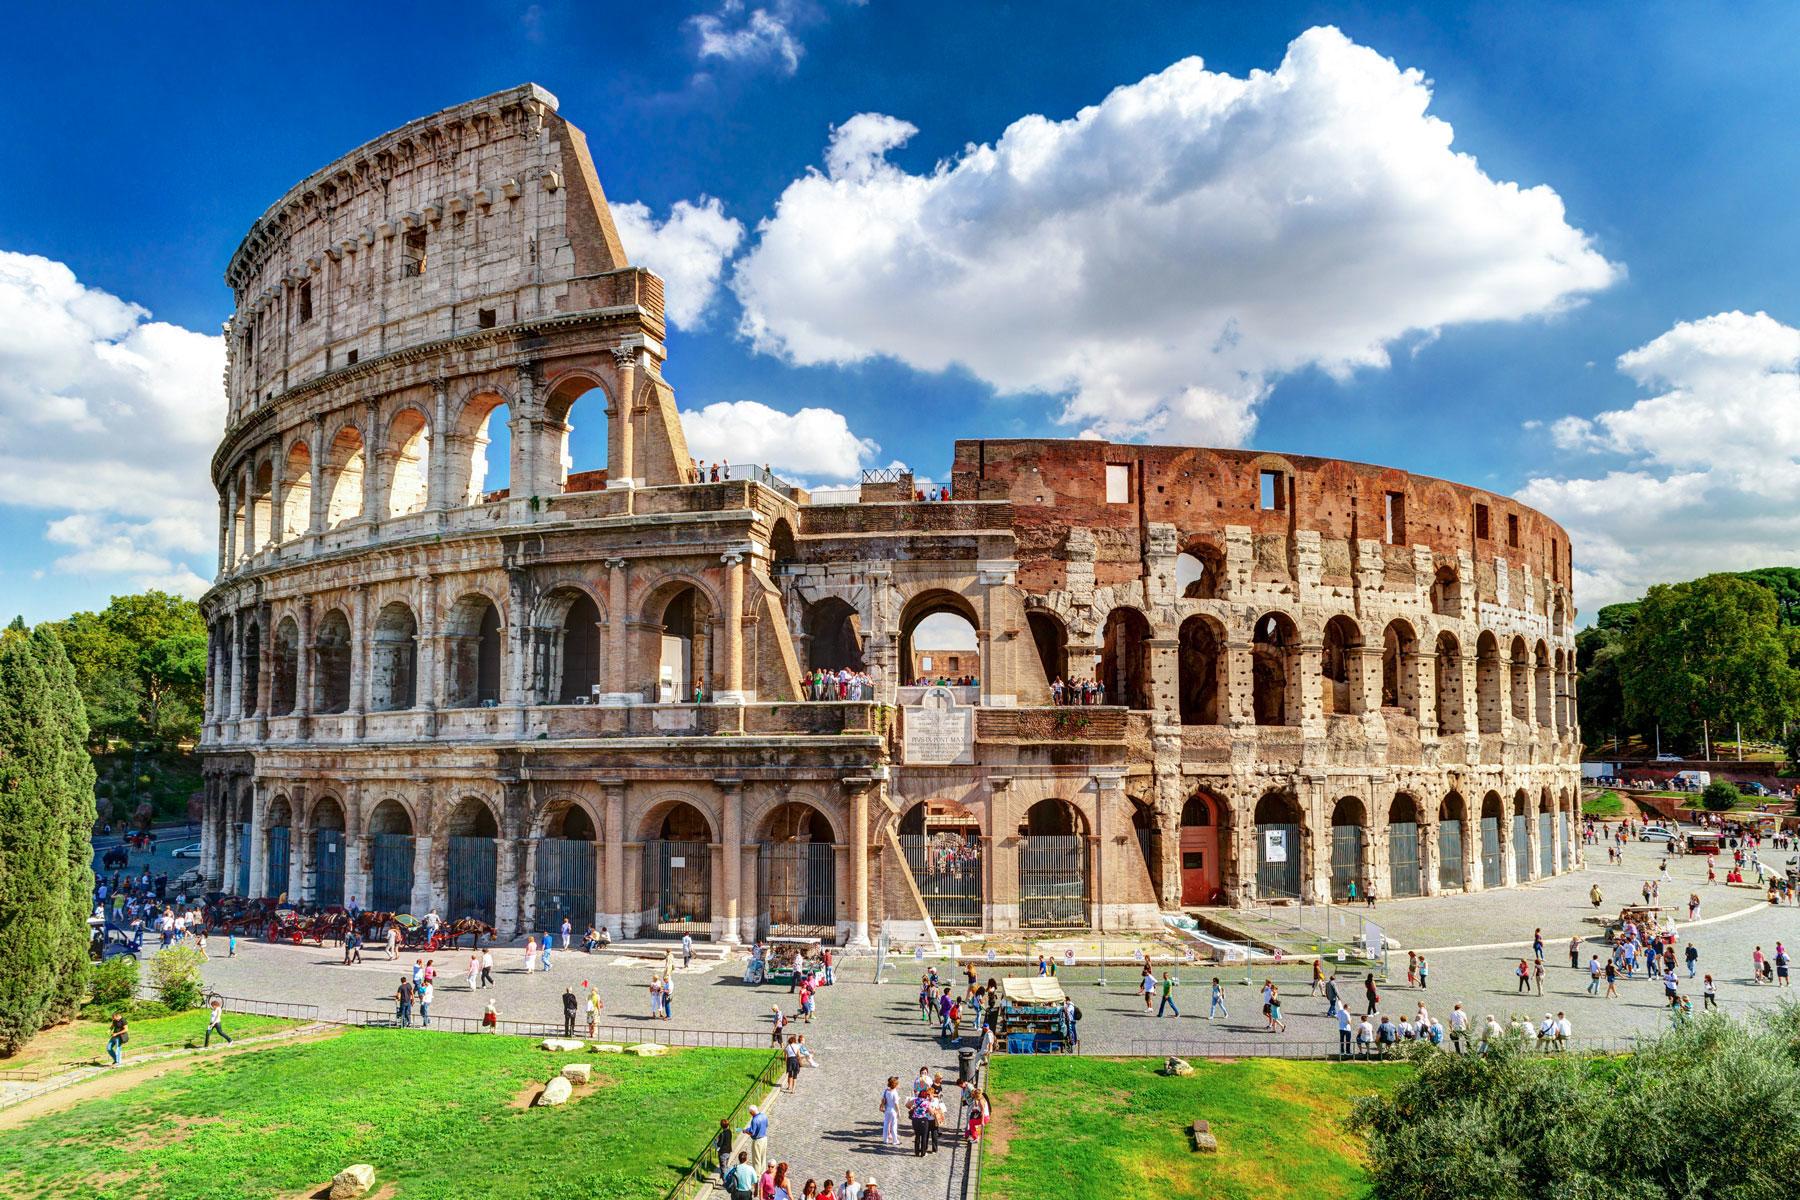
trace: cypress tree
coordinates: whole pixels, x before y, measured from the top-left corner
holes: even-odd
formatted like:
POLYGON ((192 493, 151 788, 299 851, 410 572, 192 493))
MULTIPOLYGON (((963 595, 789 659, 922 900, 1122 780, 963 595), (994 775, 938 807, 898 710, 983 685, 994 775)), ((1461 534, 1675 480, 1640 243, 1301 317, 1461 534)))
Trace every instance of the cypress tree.
POLYGON ((31 642, 45 676, 59 753, 55 776, 59 832, 65 851, 63 906, 66 933, 55 943, 56 990, 47 1024, 72 1019, 85 999, 88 974, 89 917, 94 888, 92 835, 96 812, 94 798, 95 768, 86 747, 89 730, 76 674, 53 627, 43 623, 32 632, 31 642))
POLYGON ((12 1054, 41 1028, 58 994, 58 943, 67 938, 67 838, 56 836, 64 825, 57 775, 62 755, 51 706, 49 682, 28 637, 0 638, 0 1054, 12 1054))

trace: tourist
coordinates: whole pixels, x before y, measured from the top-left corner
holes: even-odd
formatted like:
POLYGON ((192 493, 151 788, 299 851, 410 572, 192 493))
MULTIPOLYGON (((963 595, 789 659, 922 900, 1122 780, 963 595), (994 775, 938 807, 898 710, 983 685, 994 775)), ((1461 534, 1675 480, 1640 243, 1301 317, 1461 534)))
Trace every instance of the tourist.
POLYGON ((662 980, 660 976, 653 976, 649 984, 650 1018, 654 1020, 662 1018, 662 980))
POLYGON ((541 970, 546 973, 550 972, 552 961, 552 944, 549 935, 546 931, 540 938, 541 970))
POLYGON ((599 1016, 604 1006, 598 994, 597 988, 592 986, 589 982, 584 980, 582 987, 588 991, 585 1003, 586 1011, 586 1030, 588 1039, 593 1039, 596 1035, 597 1024, 599 1016))
POLYGON ((661 993, 662 1017, 666 1020, 672 1019, 672 998, 675 987, 672 967, 663 976, 661 993))
POLYGON ((1341 1006, 1339 1002, 1340 996, 1337 985, 1337 977, 1335 971, 1324 983, 1324 994, 1328 1002, 1326 1013, 1328 1017, 1337 1015, 1341 1006))
POLYGON ((1426 957, 1422 953, 1419 957, 1419 986, 1421 990, 1428 990, 1429 982, 1429 964, 1426 957))
POLYGON ((1162 975, 1161 986, 1161 999, 1155 1014, 1159 1018, 1163 1015, 1164 1009, 1168 1009, 1176 1018, 1180 1016, 1179 1009, 1175 1001, 1174 992, 1176 985, 1169 971, 1165 970, 1162 975))
POLYGON ((211 1038, 215 1033, 223 1039, 229 1045, 233 1040, 222 1026, 223 1005, 220 999, 216 997, 210 1001, 208 1013, 208 1023, 202 1047, 209 1047, 211 1038))
POLYGON ((1521 994, 1529 993, 1530 988, 1530 980, 1531 974, 1530 967, 1526 960, 1521 957, 1515 970, 1517 981, 1517 992, 1521 994))
POLYGON ((1544 954, 1544 945, 1543 936, 1541 928, 1535 929, 1532 943, 1533 949, 1533 957, 1538 961, 1542 961, 1544 954))
POLYGON ((403 1025, 410 1026, 411 1022, 411 1011, 414 989, 410 978, 403 974, 395 995, 397 1005, 396 1020, 403 1025))
POLYGON ((569 950, 574 927, 565 915, 560 927, 561 944, 564 951, 569 950))
POLYGON ((1144 1009, 1147 1014, 1151 1011, 1156 987, 1156 982, 1151 968, 1146 961, 1142 967, 1139 987, 1143 998, 1144 1009))
POLYGON ((1481 1042, 1479 1048, 1480 1052, 1485 1053, 1489 1050, 1490 1046, 1499 1041, 1504 1035, 1504 1031, 1493 1014, 1488 1014, 1485 1019, 1481 1042))
POLYGON ((731 1200, 751 1200, 756 1191, 759 1174, 748 1161, 750 1155, 746 1152, 740 1151, 737 1156, 737 1162, 724 1174, 722 1182, 731 1200))
POLYGON ((422 1019, 421 1023, 423 1027, 429 1027, 430 1021, 430 1009, 434 994, 434 984, 427 980, 419 991, 420 1010, 422 1019))
POLYGON ((525 953, 524 969, 527 974, 531 973, 535 970, 538 957, 537 941, 534 934, 528 937, 525 953))
POLYGON ((122 1065, 122 1048, 129 1040, 128 1020, 121 1010, 113 1014, 110 1025, 110 1032, 106 1050, 114 1067, 122 1065))
POLYGON ((1717 1009, 1717 1000, 1716 987, 1712 976, 1709 974, 1704 976, 1703 985, 1703 1006, 1707 1009, 1717 1009))
POLYGON ((716 1167, 723 1181, 731 1166, 731 1159, 734 1137, 729 1118, 721 1118, 714 1140, 714 1149, 716 1157, 716 1167))
POLYGON ((472 951, 466 975, 469 991, 477 990, 479 985, 481 970, 481 958, 478 952, 472 951))
POLYGON ((1449 1033, 1453 1049, 1459 1054, 1466 1053, 1465 1041, 1467 1034, 1468 1018, 1460 1002, 1454 1004, 1450 1017, 1449 1033))
POLYGON ((1604 965, 1604 974, 1606 982, 1605 998, 1617 998, 1617 992, 1616 986, 1618 971, 1614 961, 1609 959, 1604 965))
POLYGON ((789 1035, 783 1047, 785 1073, 781 1091, 792 1094, 795 1090, 801 1064, 799 1053, 799 1045, 797 1036, 789 1035))
POLYGON ((481 986, 485 988, 494 986, 493 973, 493 961, 491 948, 482 950, 481 959, 481 986))
POLYGON ((773 1005, 771 1010, 772 1030, 772 1045, 778 1048, 782 1045, 783 1031, 787 1023, 787 1019, 782 1012, 779 1005, 773 1005))
POLYGON ((749 1121, 741 1131, 751 1138, 751 1163, 759 1175, 767 1159, 768 1129, 768 1118, 757 1105, 751 1104, 749 1108, 749 1121))
POLYGON ((566 986, 562 998, 564 1033, 565 1038, 573 1038, 578 1008, 578 1000, 571 987, 566 986))
POLYGON ((1574 935, 1569 939, 1568 950, 1571 969, 1580 969, 1580 940, 1579 935, 1574 935))
POLYGON ((901 1099, 898 1087, 900 1079, 896 1076, 890 1076, 878 1102, 878 1110, 882 1116, 882 1140, 885 1145, 898 1146, 900 1142, 898 1127, 901 1099))
POLYGON ((1378 1010, 1380 998, 1372 972, 1366 975, 1365 982, 1365 992, 1367 1004, 1366 1011, 1367 1016, 1373 1017, 1378 1010))
POLYGON ((1418 958, 1417 953, 1409 950, 1406 982, 1408 987, 1417 987, 1417 970, 1418 958))
POLYGON ((1336 1012, 1339 1036, 1339 1048, 1340 1056, 1346 1058, 1351 1056, 1353 1032, 1350 1014, 1347 1008, 1337 1007, 1336 1012))
POLYGON ((1278 986, 1270 985, 1269 1012, 1269 1025, 1276 1032, 1285 1033, 1286 1027, 1282 1018, 1281 1003, 1278 986))
POLYGON ((681 943, 684 970, 690 968, 693 957, 693 941, 690 933, 683 932, 681 943))
POLYGON ((491 1033, 497 1033, 498 1012, 494 1002, 490 1000, 486 1003, 481 1022, 482 1028, 491 1033))

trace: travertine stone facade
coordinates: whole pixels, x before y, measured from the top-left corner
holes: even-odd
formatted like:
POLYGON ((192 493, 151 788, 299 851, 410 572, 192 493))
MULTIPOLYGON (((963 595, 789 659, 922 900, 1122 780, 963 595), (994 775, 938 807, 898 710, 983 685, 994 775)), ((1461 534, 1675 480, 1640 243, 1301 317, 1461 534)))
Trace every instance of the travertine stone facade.
POLYGON ((305 179, 258 220, 231 262, 230 419, 212 468, 221 499, 219 580, 202 603, 211 629, 204 868, 227 891, 491 918, 506 934, 560 923, 741 940, 772 932, 808 932, 850 944, 956 926, 1142 926, 1174 906, 1374 888, 1382 895, 1504 885, 1572 865, 1577 776, 1568 539, 1551 521, 1502 497, 1368 465, 1244 452, 1041 441, 958 442, 951 502, 914 502, 910 481, 869 482, 858 505, 825 505, 771 477, 695 481, 663 363, 662 281, 626 262, 583 140, 543 90, 529 85, 459 106, 389 133, 305 179), (956 615, 974 631, 977 685, 930 691, 904 686, 921 620, 956 615), (812 668, 868 670, 873 698, 809 701, 803 680, 812 668), (573 427, 606 426, 605 466, 569 462, 573 427), (505 422, 510 487, 483 486, 489 438, 505 422), (1057 679, 1102 682, 1098 705, 1052 706, 1057 679))

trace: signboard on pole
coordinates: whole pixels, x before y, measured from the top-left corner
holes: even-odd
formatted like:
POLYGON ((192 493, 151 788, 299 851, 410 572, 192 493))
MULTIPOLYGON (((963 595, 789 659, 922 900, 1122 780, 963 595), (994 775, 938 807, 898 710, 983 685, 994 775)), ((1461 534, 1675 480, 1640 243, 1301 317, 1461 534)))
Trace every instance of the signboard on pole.
POLYGON ((1272 863, 1285 863, 1287 859, 1287 831, 1282 829, 1270 829, 1264 831, 1265 853, 1265 861, 1272 863))

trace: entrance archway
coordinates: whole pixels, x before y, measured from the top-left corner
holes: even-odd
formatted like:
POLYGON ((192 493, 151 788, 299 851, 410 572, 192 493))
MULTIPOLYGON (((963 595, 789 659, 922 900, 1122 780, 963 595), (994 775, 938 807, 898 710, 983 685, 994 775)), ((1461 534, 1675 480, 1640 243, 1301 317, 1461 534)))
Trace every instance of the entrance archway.
POLYGON ((534 928, 539 931, 558 932, 565 917, 580 935, 588 923, 597 921, 596 860, 597 828, 587 808, 572 802, 550 816, 536 845, 534 928))
POLYGON ((1105 689, 1104 702, 1111 705, 1122 705, 1132 709, 1146 710, 1151 707, 1149 658, 1147 645, 1151 632, 1148 621, 1143 614, 1132 608, 1116 608, 1109 614, 1104 628, 1100 672, 1100 681, 1105 689))
POLYGON ((565 586, 552 590, 542 602, 533 635, 535 693, 542 704, 589 703, 600 681, 600 612, 594 599, 579 588, 565 586))
POLYGON ((781 805, 769 815, 759 838, 758 869, 758 895, 763 899, 759 936, 805 936, 829 939, 836 937, 837 909, 835 874, 837 851, 828 819, 820 811, 804 803, 790 802, 781 805))
POLYGON ((479 797, 462 798, 450 814, 446 852, 447 919, 473 918, 491 925, 495 922, 498 823, 491 808, 479 797))
POLYGON ((807 640, 807 669, 814 670, 862 672, 865 668, 860 627, 860 616, 854 607, 840 597, 824 597, 806 609, 804 624, 807 640))
POLYGON ((685 933, 697 938, 711 937, 711 879, 710 868, 712 833, 706 817, 691 804, 679 801, 672 803, 652 826, 653 836, 644 841, 642 906, 646 916, 641 936, 679 938, 685 933))
POLYGON ((320 908, 344 905, 346 865, 344 810, 334 797, 325 796, 316 803, 312 817, 312 837, 313 900, 320 908))
POLYGON ((1301 896, 1302 866, 1302 816, 1297 800, 1286 792, 1269 792, 1260 798, 1254 811, 1257 865, 1256 892, 1260 899, 1295 899, 1301 896))
POLYGON ((1331 892, 1334 900, 1351 901, 1353 885, 1358 891, 1366 889, 1368 883, 1364 867, 1367 839, 1367 809, 1361 799, 1353 796, 1339 798, 1333 808, 1331 826, 1331 892))
POLYGON ((1059 799, 1045 799, 1031 806, 1019 831, 1019 881, 1021 925, 1028 927, 1082 927, 1088 923, 1089 869, 1085 821, 1074 805, 1059 799))
POLYGON ((1224 800, 1203 790, 1189 797, 1184 804, 1180 822, 1181 901, 1184 906, 1213 905, 1223 901, 1222 864, 1220 858, 1220 831, 1228 824, 1228 806, 1224 800))
POLYGON ((370 890, 369 907, 375 911, 406 913, 411 909, 414 883, 414 830, 410 816, 399 802, 391 798, 381 801, 370 815, 369 828, 371 836, 370 890))
POLYGON ((278 796, 271 800, 265 820, 266 831, 264 896, 278 898, 288 893, 290 880, 292 808, 286 797, 278 796))
POLYGON ((1532 819, 1529 800, 1524 790, 1520 788, 1513 800, 1513 849, 1517 882, 1523 883, 1532 878, 1530 847, 1530 831, 1532 819))
POLYGON ((928 812, 928 805, 921 800, 904 813, 899 823, 899 838, 904 858, 927 911, 936 928, 979 928, 982 924, 984 893, 982 838, 975 817, 963 811, 928 812))
POLYGON ((1502 800, 1496 792, 1491 791, 1483 798, 1481 818, 1481 859, 1482 887, 1487 888, 1501 886, 1504 881, 1501 832, 1504 821, 1502 800))
POLYGON ((660 625, 660 634, 655 631, 658 663, 655 695, 658 703, 696 703, 712 693, 708 641, 712 610, 707 596, 694 586, 682 585, 669 592, 655 621, 660 625))
POLYGON ((1537 816, 1539 877, 1547 878, 1556 873, 1554 850, 1553 830, 1554 820, 1549 791, 1546 787, 1543 792, 1537 816))
POLYGON ((1421 895, 1424 891, 1419 839, 1419 808, 1413 797, 1403 793, 1395 796, 1390 806, 1388 818, 1388 832, 1390 871, 1390 894, 1395 897, 1412 897, 1421 895))
POLYGON ((292 714, 296 706, 299 653, 298 625, 292 616, 282 618, 276 627, 273 642, 271 709, 273 715, 284 716, 292 714))
POLYGON ((1464 848, 1466 805, 1460 794, 1452 790, 1441 802, 1438 823, 1438 882, 1441 889, 1461 889, 1467 886, 1464 864, 1464 848))

